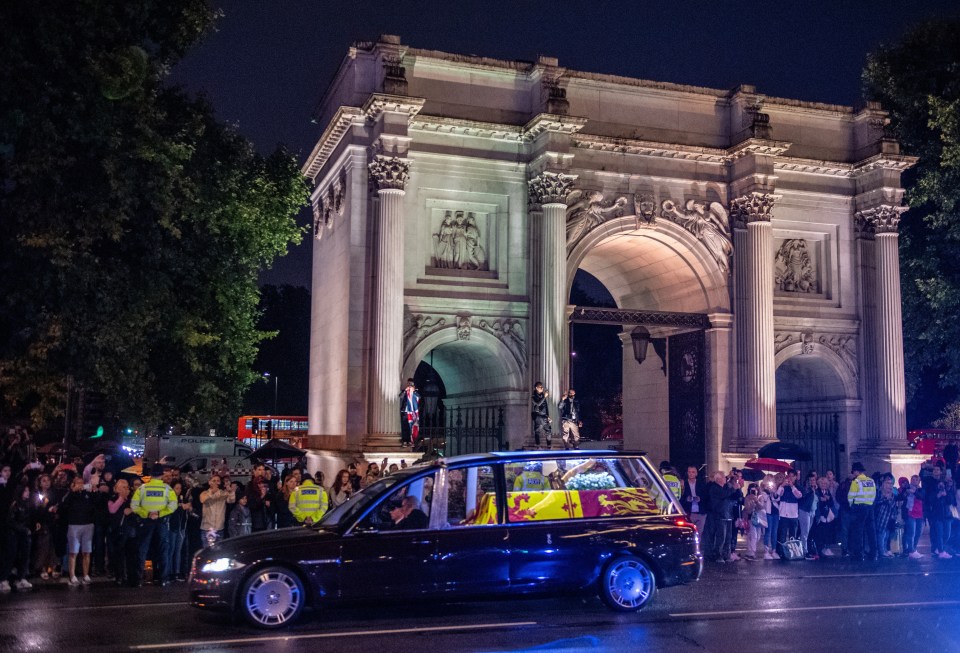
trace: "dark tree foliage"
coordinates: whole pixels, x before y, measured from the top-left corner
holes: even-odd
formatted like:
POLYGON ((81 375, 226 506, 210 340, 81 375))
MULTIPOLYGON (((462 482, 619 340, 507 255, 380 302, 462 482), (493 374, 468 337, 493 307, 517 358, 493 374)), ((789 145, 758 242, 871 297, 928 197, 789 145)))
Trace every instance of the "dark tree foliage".
MULTIPOLYGON (((932 378, 947 397, 960 387, 960 257, 960 20, 941 20, 915 26, 897 43, 882 47, 870 56, 863 77, 866 97, 880 101, 891 114, 892 127, 905 152, 919 157, 919 163, 906 177, 910 210, 905 214, 900 226, 900 243, 904 328, 908 390, 915 403, 921 400, 923 380, 932 378)), ((932 416, 923 416, 924 423, 932 416)))
POLYGON ((281 150, 263 158, 232 128, 218 122, 209 104, 163 84, 167 71, 213 24, 218 15, 202 0, 75 0, 71 3, 35 0, 0 4, 0 368, 0 389, 7 410, 29 411, 38 427, 62 413, 65 379, 105 392, 110 411, 146 425, 168 423, 197 426, 216 423, 237 412, 245 389, 259 376, 251 369, 263 332, 258 330, 258 271, 302 237, 293 217, 306 200, 307 187, 292 157, 281 150))
POLYGON ((244 401, 244 414, 273 414, 276 392, 277 415, 306 415, 309 372, 309 350, 311 307, 310 291, 300 286, 284 285, 280 286, 266 285, 261 288, 259 329, 277 334, 261 343, 254 367, 259 373, 268 372, 272 376, 250 386, 244 401))

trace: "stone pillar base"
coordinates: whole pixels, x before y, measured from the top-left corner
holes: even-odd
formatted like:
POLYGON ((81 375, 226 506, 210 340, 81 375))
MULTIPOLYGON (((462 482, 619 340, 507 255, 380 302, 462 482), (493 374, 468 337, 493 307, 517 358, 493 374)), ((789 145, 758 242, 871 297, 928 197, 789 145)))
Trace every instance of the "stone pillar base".
POLYGON ((865 467, 868 476, 878 471, 893 473, 895 479, 904 476, 908 478, 913 475, 918 474, 921 462, 928 459, 928 455, 920 453, 908 446, 906 442, 897 441, 893 443, 871 443, 867 446, 861 445, 856 452, 850 455, 850 462, 861 462, 865 467))

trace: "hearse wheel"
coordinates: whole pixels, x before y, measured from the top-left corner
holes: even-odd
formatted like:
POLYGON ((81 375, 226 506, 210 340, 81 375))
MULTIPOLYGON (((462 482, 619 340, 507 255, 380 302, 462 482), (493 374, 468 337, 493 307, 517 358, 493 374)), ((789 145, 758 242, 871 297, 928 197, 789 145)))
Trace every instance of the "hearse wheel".
POLYGON ((259 570, 246 580, 241 593, 241 610, 248 621, 257 627, 270 629, 282 627, 295 621, 303 609, 306 597, 303 583, 296 573, 284 567, 270 566, 259 570))
POLYGON ((625 612, 636 611, 642 608, 652 600, 656 592, 656 582, 654 573, 642 559, 627 555, 622 555, 614 558, 607 564, 600 578, 599 595, 606 605, 613 610, 625 612))

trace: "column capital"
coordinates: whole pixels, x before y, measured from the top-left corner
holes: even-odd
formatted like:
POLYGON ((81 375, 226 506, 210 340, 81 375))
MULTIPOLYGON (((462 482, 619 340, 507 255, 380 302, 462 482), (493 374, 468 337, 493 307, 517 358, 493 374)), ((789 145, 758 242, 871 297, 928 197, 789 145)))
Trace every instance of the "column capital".
POLYGON ((577 175, 545 171, 528 181, 529 200, 531 204, 541 206, 545 204, 562 204, 566 207, 566 199, 577 179, 577 175))
POLYGON ((880 234, 897 234, 901 215, 908 210, 908 206, 880 205, 872 208, 856 212, 854 218, 854 226, 856 235, 860 238, 871 239, 880 234))
POLYGON ((379 155, 375 155, 368 165, 368 169, 371 181, 375 189, 379 191, 393 189, 403 191, 408 180, 410 163, 402 158, 379 155))
POLYGON ((747 224, 755 222, 770 222, 772 215, 772 210, 776 202, 781 199, 783 195, 759 192, 750 192, 730 200, 730 214, 735 227, 743 229, 747 224))

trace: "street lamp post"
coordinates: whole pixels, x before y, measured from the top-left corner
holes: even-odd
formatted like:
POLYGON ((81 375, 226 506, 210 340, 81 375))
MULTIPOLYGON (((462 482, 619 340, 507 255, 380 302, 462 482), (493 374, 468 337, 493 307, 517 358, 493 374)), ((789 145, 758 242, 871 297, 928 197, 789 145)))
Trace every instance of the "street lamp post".
POLYGON ((275 416, 277 413, 278 384, 278 376, 272 375, 268 372, 264 372, 262 376, 269 381, 272 378, 274 382, 274 394, 273 415, 275 416))

